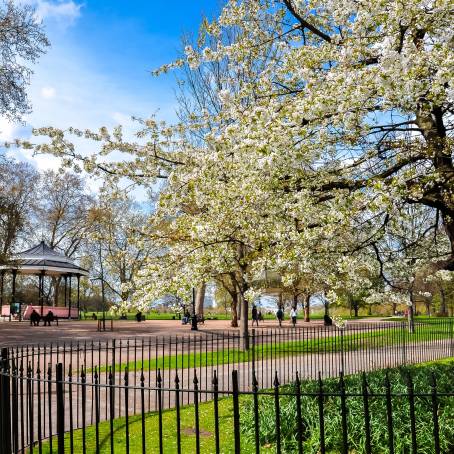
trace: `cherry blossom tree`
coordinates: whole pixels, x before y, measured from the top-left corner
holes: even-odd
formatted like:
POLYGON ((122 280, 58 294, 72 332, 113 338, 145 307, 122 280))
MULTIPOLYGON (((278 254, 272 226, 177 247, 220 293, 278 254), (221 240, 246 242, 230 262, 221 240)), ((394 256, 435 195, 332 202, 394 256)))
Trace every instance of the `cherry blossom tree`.
MULTIPOLYGON (((202 24, 200 46, 186 45, 185 57, 161 68, 159 72, 182 68, 207 75, 206 68, 224 66, 220 82, 209 92, 217 97, 209 109, 201 105, 186 114, 180 123, 170 126, 154 118, 143 120, 135 141, 125 140, 120 127, 114 130, 84 131, 41 128, 35 134, 49 136, 47 143, 36 145, 22 143, 40 153, 52 153, 63 158, 66 165, 118 179, 126 177, 137 184, 152 185, 165 180, 153 217, 144 236, 159 243, 166 265, 159 267, 155 260, 149 260, 142 271, 142 301, 159 292, 172 289, 185 292, 217 275, 235 275, 240 297, 248 302, 260 291, 259 278, 266 270, 278 270, 286 283, 297 283, 310 269, 330 301, 341 288, 359 289, 370 284, 370 276, 377 270, 390 287, 399 285, 404 299, 411 295, 411 277, 420 268, 435 262, 439 269, 454 270, 454 218, 452 140, 454 106, 452 5, 449 0, 370 1, 298 0, 230 0, 216 20, 202 24), (395 250, 396 241, 405 237, 412 206, 424 209, 431 221, 427 231, 421 232, 395 250), (80 153, 70 139, 71 135, 99 142, 99 151, 91 155, 80 153), (126 155, 125 160, 104 159, 115 151, 126 155), (231 80, 244 67, 252 75, 231 80)), ((241 331, 247 334, 247 304, 242 304, 246 322, 241 331)))

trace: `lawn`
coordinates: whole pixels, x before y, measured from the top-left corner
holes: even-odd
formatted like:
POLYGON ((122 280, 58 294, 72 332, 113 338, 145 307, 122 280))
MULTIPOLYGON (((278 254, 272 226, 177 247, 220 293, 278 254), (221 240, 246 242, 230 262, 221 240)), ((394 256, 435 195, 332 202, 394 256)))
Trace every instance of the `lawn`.
MULTIPOLYGON (((431 324, 417 325, 415 334, 409 334, 403 324, 402 327, 353 332, 343 335, 342 341, 340 335, 301 340, 267 343, 262 343, 246 351, 234 347, 228 349, 222 348, 209 351, 165 355, 143 360, 131 361, 116 365, 116 370, 123 370, 127 367, 130 371, 144 370, 171 369, 179 369, 229 364, 234 364, 251 361, 254 355, 257 360, 315 353, 321 353, 358 350, 372 347, 377 348, 412 342, 434 341, 452 337, 454 325, 448 323, 436 325, 431 324)), ((100 372, 105 372, 108 366, 101 366, 100 372)))
MULTIPOLYGON (((234 440, 233 429, 233 415, 232 400, 228 398, 219 399, 219 428, 221 453, 233 453, 234 440)), ((213 402, 199 404, 200 436, 200 452, 206 454, 215 452, 215 434, 213 402)), ((186 406, 181 408, 180 419, 181 449, 183 453, 195 453, 195 422, 193 406, 186 406)), ((163 438, 164 442, 163 453, 177 453, 177 427, 175 410, 165 410, 162 416, 163 438)), ((153 453, 159 453, 159 420, 157 412, 145 414, 146 452, 153 453)), ((129 417, 129 453, 134 454, 142 453, 142 420, 140 416, 129 417)), ((126 421, 123 417, 114 420, 114 453, 126 453, 126 421)), ((110 427, 109 422, 102 422, 99 426, 99 454, 111 454, 110 433, 110 427)), ((96 454, 96 433, 95 426, 89 426, 86 431, 86 454, 96 454)), ((74 434, 74 453, 82 454, 82 430, 76 430, 74 434)), ((241 452, 245 454, 251 454, 256 452, 245 439, 241 452)), ((70 437, 65 435, 65 453, 70 453, 70 437)), ((50 454, 49 446, 47 442, 43 447, 43 454, 50 454)), ((262 450, 263 453, 271 453, 275 451, 271 448, 262 450)), ((55 450, 57 440, 53 440, 55 450)), ((246 399, 241 399, 243 404, 246 399)))
MULTIPOLYGON (((440 322, 440 320, 444 320, 447 322, 452 321, 450 322, 454 322, 454 317, 445 317, 425 316, 415 316, 415 321, 418 322, 430 323, 435 324, 440 322)), ((403 316, 399 317, 391 317, 383 319, 382 321, 388 321, 405 322, 407 321, 407 317, 403 316)))
MULTIPOLYGON (((402 395, 393 398, 394 444, 396 454, 410 452, 411 442, 407 380, 408 372, 412 373, 415 392, 427 393, 427 397, 415 397, 415 409, 418 452, 427 454, 434 453, 430 379, 432 373, 438 378, 438 393, 451 393, 454 386, 454 358, 447 360, 385 371, 377 371, 366 374, 370 392, 377 394, 370 398, 371 432, 374 453, 388 453, 388 440, 386 402, 383 395, 385 376, 387 372, 394 393, 402 395)), ((345 379, 346 392, 354 395, 347 397, 347 424, 350 453, 363 453, 365 440, 363 400, 361 396, 361 375, 351 375, 345 379)), ((312 380, 301 383, 304 452, 315 454, 319 451, 319 402, 316 397, 318 383, 312 380)), ((325 434, 327 452, 332 454, 341 452, 342 437, 339 395, 324 398, 325 434)), ((260 439, 262 453, 275 453, 275 399, 271 394, 259 397, 260 439)), ((296 453, 296 413, 295 396, 281 395, 280 401, 282 453, 296 453)), ((454 452, 454 396, 440 396, 438 412, 440 431, 441 452, 454 452)), ((219 415, 220 453, 234 453, 233 416, 233 402, 230 397, 219 400, 219 415)), ((241 442, 241 452, 247 454, 255 452, 254 445, 255 428, 252 396, 245 396, 240 399, 241 442)), ((201 453, 215 453, 213 402, 199 404, 201 453)), ((180 419, 181 446, 183 454, 195 452, 194 406, 182 407, 180 419)), ((177 419, 175 410, 166 410, 162 414, 163 453, 177 453, 177 419)), ((154 412, 145 415, 145 438, 146 452, 159 452, 159 415, 154 412)), ((129 417, 129 453, 142 453, 142 421, 140 417, 129 417)), ((126 418, 119 418, 113 421, 114 452, 126 452, 126 418)), ((99 452, 103 454, 111 453, 109 422, 100 422, 99 427, 99 452)), ((96 453, 96 434, 94 425, 86 429, 86 453, 96 453)), ((338 379, 329 379, 324 382, 324 391, 333 394, 339 393, 338 379)), ((82 431, 74 431, 74 452, 82 454, 82 431)), ((280 388, 280 393, 293 392, 292 384, 280 388)), ((64 451, 70 453, 69 438, 66 434, 64 451)), ((47 443, 43 445, 43 453, 49 454, 49 447, 47 443)))

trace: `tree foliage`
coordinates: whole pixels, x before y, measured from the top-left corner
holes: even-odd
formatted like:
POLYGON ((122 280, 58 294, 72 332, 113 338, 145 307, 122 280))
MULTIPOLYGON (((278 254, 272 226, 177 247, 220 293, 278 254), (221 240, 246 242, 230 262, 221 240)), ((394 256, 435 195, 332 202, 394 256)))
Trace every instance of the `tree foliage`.
POLYGON ((0 115, 12 120, 20 120, 23 115, 30 112, 30 104, 26 91, 32 72, 30 65, 35 63, 45 51, 49 44, 42 25, 36 18, 35 11, 32 6, 18 3, 12 0, 1 0, 0 5, 0 115))
POLYGON ((46 128, 35 131, 51 140, 33 148, 38 152, 50 152, 65 159, 65 163, 95 173, 104 172, 116 179, 126 176, 139 184, 153 185, 159 178, 166 181, 145 236, 167 252, 165 268, 154 260, 148 261, 143 272, 142 298, 164 291, 186 289, 215 276, 234 275, 243 298, 253 298, 261 288, 260 277, 268 270, 278 271, 285 286, 295 286, 310 273, 330 301, 345 287, 354 292, 370 285, 378 273, 389 285, 411 290, 411 273, 428 265, 454 271, 454 219, 452 137, 454 105, 453 76, 453 9, 450 0, 373 1, 293 0, 231 1, 213 22, 204 21, 197 46, 186 45, 185 58, 163 67, 160 71, 184 67, 193 92, 200 92, 200 84, 207 86, 214 101, 186 102, 182 122, 171 127, 152 118, 143 122, 136 141, 125 141, 120 127, 111 132, 104 128, 97 132, 46 128), (99 142, 101 149, 90 157, 77 151, 67 133, 99 142), (122 162, 106 161, 105 156, 118 151, 128 155, 122 162), (429 219, 411 231, 421 212, 429 219), (222 68, 213 79, 213 69, 222 68))

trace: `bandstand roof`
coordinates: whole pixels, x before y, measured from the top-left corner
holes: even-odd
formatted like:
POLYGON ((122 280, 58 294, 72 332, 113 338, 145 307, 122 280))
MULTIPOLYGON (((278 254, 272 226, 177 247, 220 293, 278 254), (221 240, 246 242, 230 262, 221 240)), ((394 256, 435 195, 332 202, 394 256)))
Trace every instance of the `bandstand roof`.
POLYGON ((88 270, 80 267, 74 263, 74 260, 54 250, 42 240, 38 245, 19 253, 12 257, 10 264, 1 266, 0 269, 13 270, 17 270, 18 273, 23 274, 37 275, 43 272, 47 275, 66 275, 70 274, 88 276, 88 270))

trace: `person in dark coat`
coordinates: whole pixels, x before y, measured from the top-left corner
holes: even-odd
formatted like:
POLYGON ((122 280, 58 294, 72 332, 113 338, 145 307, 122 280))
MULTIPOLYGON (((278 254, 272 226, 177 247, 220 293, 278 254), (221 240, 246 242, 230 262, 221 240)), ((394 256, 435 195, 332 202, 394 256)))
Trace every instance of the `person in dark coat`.
POLYGON ((283 307, 279 307, 277 313, 276 311, 276 316, 278 320, 279 324, 279 327, 282 327, 282 323, 284 316, 284 312, 282 308, 283 307))
POLYGON ((324 317, 324 325, 327 326, 332 326, 332 321, 331 317, 327 314, 325 314, 324 317))
POLYGON ((39 323, 41 318, 39 314, 36 310, 33 310, 33 311, 30 316, 30 325, 33 326, 39 326, 39 323))
POLYGON ((254 322, 258 327, 258 311, 256 305, 253 305, 252 308, 252 326, 254 326, 254 322))
POLYGON ((55 321, 55 317, 52 311, 50 311, 43 317, 44 325, 45 326, 51 326, 51 322, 53 322, 55 321))

